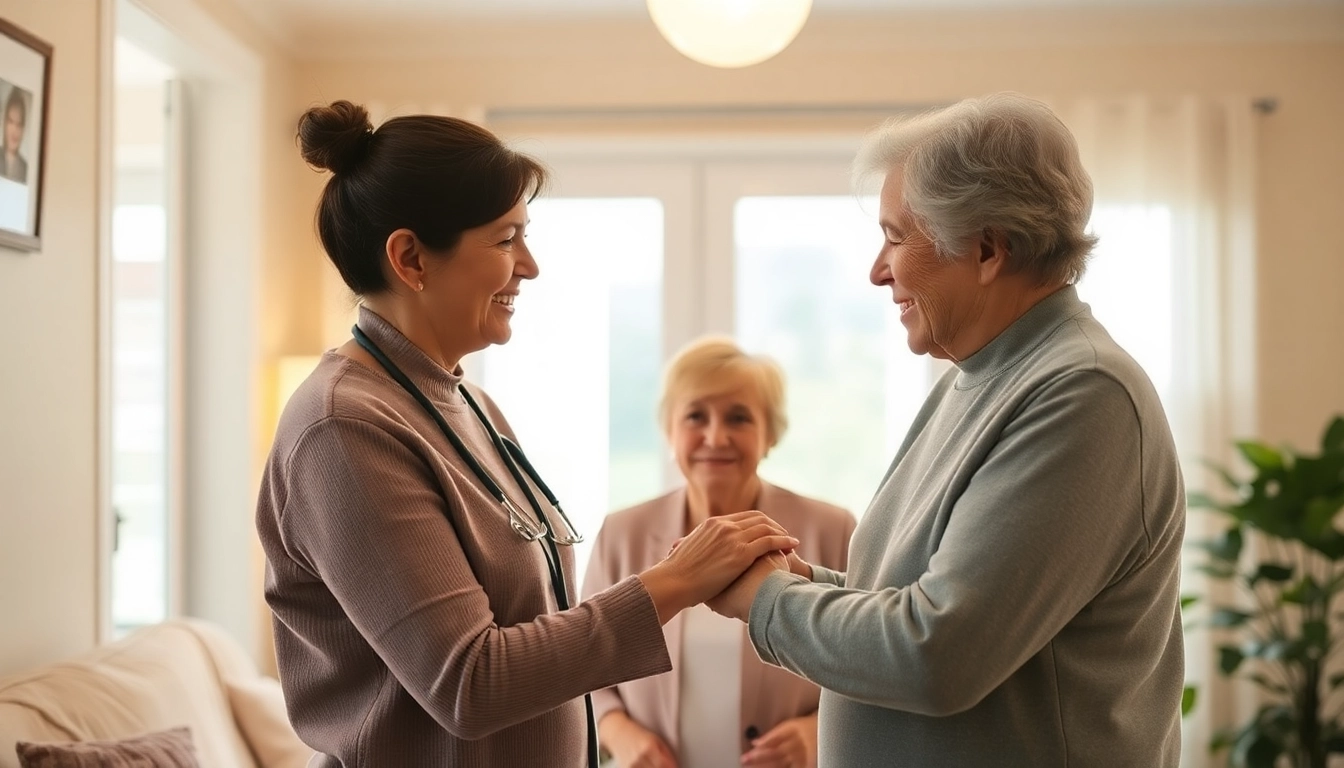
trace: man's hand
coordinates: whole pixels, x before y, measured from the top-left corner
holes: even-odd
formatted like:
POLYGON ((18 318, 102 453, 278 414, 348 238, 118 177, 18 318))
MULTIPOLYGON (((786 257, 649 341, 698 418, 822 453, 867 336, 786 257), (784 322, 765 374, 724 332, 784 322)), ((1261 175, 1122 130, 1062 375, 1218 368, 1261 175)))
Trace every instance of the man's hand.
POLYGON ((790 571, 789 563, 786 557, 778 552, 771 552, 761 557, 741 576, 716 597, 706 601, 707 605, 717 613, 746 622, 749 616, 752 604, 762 584, 769 575, 777 570, 790 571))
POLYGON ((788 565, 790 572, 803 577, 809 581, 814 581, 812 565, 803 560, 795 550, 788 552, 788 565))

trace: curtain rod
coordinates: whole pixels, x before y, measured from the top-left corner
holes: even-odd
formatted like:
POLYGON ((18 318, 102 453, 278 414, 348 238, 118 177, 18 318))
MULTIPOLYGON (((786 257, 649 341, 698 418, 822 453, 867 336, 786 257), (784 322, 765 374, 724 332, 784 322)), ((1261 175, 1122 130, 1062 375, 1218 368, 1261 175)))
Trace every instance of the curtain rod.
MULTIPOLYGON (((484 116, 489 123, 529 120, 585 120, 602 119, 657 120, 684 118, 837 117, 890 116, 920 112, 949 105, 954 102, 893 102, 887 103, 719 105, 686 105, 614 107, 491 107, 486 109, 484 116)), ((1280 101, 1274 96, 1264 96, 1251 99, 1251 108, 1259 114, 1273 114, 1277 109, 1280 101)))
POLYGON ((636 119, 767 117, 853 116, 891 115, 922 111, 948 103, 871 103, 814 105, 798 104, 780 104, 704 106, 677 105, 636 107, 496 107, 486 108, 485 117, 489 122, 517 120, 578 120, 619 118, 636 119))

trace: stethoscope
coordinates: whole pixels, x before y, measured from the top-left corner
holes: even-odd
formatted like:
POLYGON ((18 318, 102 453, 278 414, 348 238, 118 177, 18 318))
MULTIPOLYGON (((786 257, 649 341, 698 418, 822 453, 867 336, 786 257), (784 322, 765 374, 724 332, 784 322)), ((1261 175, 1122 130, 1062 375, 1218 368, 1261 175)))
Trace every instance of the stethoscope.
MULTIPOLYGON (((425 394, 382 351, 359 327, 351 328, 355 341, 376 360, 395 381, 413 397, 434 420, 459 455, 486 489, 507 511, 510 528, 527 542, 540 541, 546 558, 552 586, 559 609, 563 611, 570 608, 558 546, 571 546, 584 540, 561 507, 559 502, 516 443, 500 435, 467 389, 459 385, 458 390, 484 427, 505 466, 526 497, 536 519, 525 516, 481 465, 425 394), (533 482, 560 516, 565 526, 565 534, 557 536, 526 480, 533 482)), ((589 768, 598 768, 597 736, 591 694, 584 694, 587 719, 589 768)))

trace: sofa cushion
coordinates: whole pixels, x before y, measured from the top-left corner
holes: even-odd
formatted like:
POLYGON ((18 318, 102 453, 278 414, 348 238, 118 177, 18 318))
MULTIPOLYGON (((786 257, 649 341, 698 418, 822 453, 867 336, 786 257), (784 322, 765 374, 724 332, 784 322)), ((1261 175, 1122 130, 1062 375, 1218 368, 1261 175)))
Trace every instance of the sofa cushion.
MULTIPOLYGON (((198 622, 182 620, 151 626, 71 660, 42 667, 25 674, 0 681, 0 768, 15 767, 13 745, 18 741, 72 741, 115 740, 181 726, 190 728, 202 768, 256 768, 251 752, 235 724, 232 709, 220 678, 211 646, 226 642, 223 633, 198 622)), ((224 662, 234 666, 236 658, 224 662)))
POLYGON ((224 680, 235 720, 249 746, 258 765, 268 768, 305 768, 313 754, 312 750, 296 738, 289 724, 281 687, 276 679, 265 677, 256 677, 248 679, 224 680))
POLYGON ((21 768, 199 768, 189 728, 181 727, 121 740, 51 743, 35 743, 20 741, 15 745, 21 768))

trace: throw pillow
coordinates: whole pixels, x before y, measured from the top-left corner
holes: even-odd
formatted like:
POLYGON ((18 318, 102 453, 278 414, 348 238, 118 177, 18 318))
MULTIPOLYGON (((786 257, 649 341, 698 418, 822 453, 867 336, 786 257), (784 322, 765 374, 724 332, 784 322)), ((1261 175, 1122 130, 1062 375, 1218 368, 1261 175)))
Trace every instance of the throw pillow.
POLYGON ((21 768, 200 768, 189 727, 178 727, 172 729, 146 734, 128 739, 56 743, 17 742, 16 748, 21 768))

